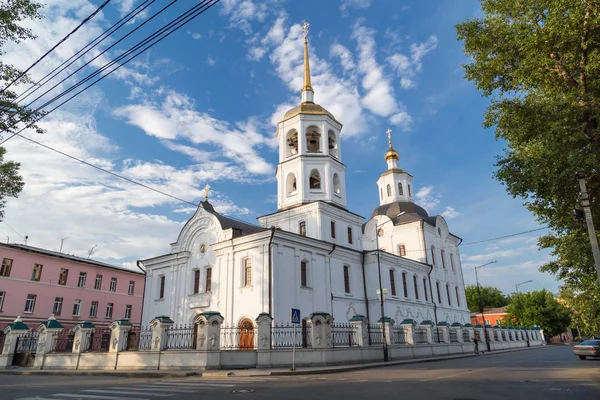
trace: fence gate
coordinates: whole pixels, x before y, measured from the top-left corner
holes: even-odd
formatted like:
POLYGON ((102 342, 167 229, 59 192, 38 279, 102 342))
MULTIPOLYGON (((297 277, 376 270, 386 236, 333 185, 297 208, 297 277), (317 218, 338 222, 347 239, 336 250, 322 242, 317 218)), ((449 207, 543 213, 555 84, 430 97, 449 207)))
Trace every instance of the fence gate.
POLYGON ((39 334, 38 332, 30 332, 20 335, 17 339, 16 348, 15 353, 13 357, 12 364, 14 366, 26 367, 30 367, 34 365, 36 351, 38 342, 39 334))

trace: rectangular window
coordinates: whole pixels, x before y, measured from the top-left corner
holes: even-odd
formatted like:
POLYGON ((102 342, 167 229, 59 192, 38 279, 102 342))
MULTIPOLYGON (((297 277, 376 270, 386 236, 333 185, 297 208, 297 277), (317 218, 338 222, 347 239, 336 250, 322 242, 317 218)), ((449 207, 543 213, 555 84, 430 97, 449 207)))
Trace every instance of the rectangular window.
POLYGON ((4 291, 0 291, 0 311, 2 311, 3 307, 3 305, 5 297, 5 293, 4 291))
POLYGON ((13 260, 12 259, 4 258, 0 270, 0 276, 5 277, 9 277, 10 275, 11 270, 13 262, 13 260))
POLYGON ((34 281, 40 281, 41 277, 42 269, 43 266, 40 264, 34 264, 34 266, 32 272, 31 280, 34 281))
POLYGON ((200 270, 196 269, 195 271, 194 269, 194 276, 193 293, 195 294, 199 293, 200 281, 200 270))
POLYGON ((164 299, 165 285, 165 276, 163 275, 164 276, 160 276, 159 295, 159 299, 164 299))
POLYGON ((455 272, 454 260, 454 256, 451 252, 450 256, 450 260, 451 266, 452 271, 455 272))
POLYGON ((418 289, 417 276, 413 276, 413 280, 415 295, 415 299, 418 300, 419 300, 419 293, 418 289))
POLYGON ((349 271, 350 267, 348 266, 344 266, 343 269, 344 279, 344 283, 345 293, 350 293, 350 269, 349 271))
POLYGON ((438 282, 436 282, 437 295, 438 299, 438 304, 442 304, 441 298, 440 283, 438 282))
POLYGON ((124 318, 129 319, 131 318, 132 306, 133 305, 126 305, 125 311, 125 315, 124 318))
MULTIPOLYGON (((485 325, 490 325, 490 320, 486 319, 485 321, 485 325)), ((509 334, 510 336, 510 331, 509 334)))
POLYGON ((452 305, 451 301, 451 297, 449 287, 450 286, 446 285, 446 290, 447 294, 448 304, 449 306, 452 305))
POLYGON ((134 295, 135 287, 135 281, 130 281, 129 284, 128 291, 128 295, 134 295))
POLYGON ((113 303, 107 303, 106 309, 105 318, 110 319, 112 318, 113 308, 113 303))
POLYGON ((102 275, 98 275, 100 274, 96 275, 94 289, 97 290, 101 290, 102 282, 102 275))
POLYGON ((390 269, 389 273, 390 279, 391 292, 392 296, 396 296, 397 295, 396 290, 395 275, 395 271, 391 269, 390 269))
POLYGON ((53 314, 58 315, 60 315, 62 310, 63 297, 55 297, 55 299, 53 309, 53 314))
POLYGON ((405 245, 399 245, 398 247, 398 251, 400 256, 406 256, 406 250, 405 245))
POLYGON ((24 313, 33 313, 35 306, 36 298, 37 296, 33 294, 28 294, 25 306, 24 313))
POLYGON ((502 321, 500 319, 496 319, 496 325, 501 325, 502 321))
POLYGON ((353 243, 353 239, 352 228, 350 227, 348 227, 348 243, 351 244, 353 243))
POLYGON ((81 309, 81 305, 82 301, 80 300, 75 300, 73 307, 73 311, 72 315, 75 316, 80 316, 81 309))
POLYGON ((331 236, 332 238, 336 238, 335 225, 335 221, 331 221, 330 223, 331 231, 331 236))
POLYGON ((117 278, 113 277, 112 276, 109 287, 109 291, 114 292, 116 292, 117 284, 117 278))
POLYGON ((206 279, 205 292, 211 292, 212 280, 212 268, 207 268, 206 271, 206 279))
POLYGON ((91 304, 89 317, 96 318, 97 316, 98 306, 98 302, 96 301, 92 301, 91 304))
POLYGON ((300 223, 299 221, 299 234, 302 236, 306 236, 306 223, 305 221, 301 221, 300 223))
POLYGON ((460 307, 460 300, 459 291, 458 287, 455 287, 455 290, 457 302, 457 306, 460 307))
POLYGON ((85 286, 87 275, 87 273, 85 272, 80 272, 78 282, 78 287, 82 288, 86 287, 85 286))
POLYGON ((244 260, 244 286, 251 286, 252 284, 252 262, 251 258, 247 258, 245 259, 244 260))
POLYGON ((68 269, 62 268, 61 267, 58 283, 60 285, 66 285, 68 277, 68 269))
POLYGON ((301 264, 301 285, 302 287, 306 287, 307 285, 307 263, 304 261, 302 261, 301 264))
POLYGON ((425 301, 428 302, 428 298, 427 283, 427 279, 425 278, 423 279, 424 295, 425 301))
POLYGON ((402 273, 403 289, 405 299, 406 298, 410 297, 408 296, 407 279, 407 275, 406 273, 402 273))

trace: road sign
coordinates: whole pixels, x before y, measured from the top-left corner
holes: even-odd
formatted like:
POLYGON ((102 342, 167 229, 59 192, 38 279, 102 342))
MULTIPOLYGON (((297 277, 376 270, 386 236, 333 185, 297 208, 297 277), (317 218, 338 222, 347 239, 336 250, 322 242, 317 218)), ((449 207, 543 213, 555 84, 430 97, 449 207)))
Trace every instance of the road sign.
POLYGON ((300 311, 301 310, 292 308, 291 311, 291 323, 293 324, 300 325, 301 321, 300 320, 300 311))

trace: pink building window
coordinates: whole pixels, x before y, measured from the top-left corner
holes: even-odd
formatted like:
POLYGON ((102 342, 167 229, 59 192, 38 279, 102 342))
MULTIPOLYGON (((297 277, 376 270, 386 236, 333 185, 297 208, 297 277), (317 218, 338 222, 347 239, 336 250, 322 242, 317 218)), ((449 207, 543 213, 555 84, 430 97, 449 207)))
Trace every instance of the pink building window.
POLYGON ((129 284, 128 291, 128 295, 134 295, 135 287, 135 281, 130 281, 129 284))
POLYGON ((98 274, 97 276, 96 274, 94 289, 97 290, 101 290, 102 282, 102 275, 98 274))
POLYGON ((32 275, 31 280, 34 281, 40 281, 41 277, 42 270, 43 266, 40 264, 34 264, 34 267, 32 271, 32 275))
POLYGON ((73 316, 80 316, 81 308, 81 300, 75 300, 73 308, 73 316))
POLYGON ((114 292, 116 292, 117 282, 117 278, 113 277, 112 277, 110 282, 109 291, 114 292))
POLYGON ((126 305, 125 311, 125 315, 124 318, 129 319, 131 318, 132 306, 133 305, 126 305))
POLYGON ((12 259, 4 258, 0 270, 0 276, 7 277, 11 276, 10 275, 11 269, 12 268, 13 260, 12 259))
POLYGON ((0 293, 0 311, 2 311, 3 305, 4 303, 5 293, 6 292, 2 291, 0 293))
POLYGON ((60 285, 66 285, 68 276, 68 269, 62 268, 61 267, 58 283, 60 285))
POLYGON ((86 287, 85 286, 87 275, 87 273, 85 272, 80 272, 78 282, 78 287, 82 288, 86 287))
POLYGON ((107 303, 105 318, 110 319, 112 319, 113 310, 114 304, 112 303, 107 303))
POLYGON ((34 294, 28 294, 25 306, 24 313, 33 313, 35 308, 35 304, 37 296, 34 294))
POLYGON ((53 307, 53 314, 58 315, 60 315, 61 314, 63 301, 63 297, 55 297, 55 299, 53 307))
POLYGON ((97 317, 98 303, 97 301, 92 301, 91 303, 90 312, 89 316, 92 318, 96 318, 97 317))

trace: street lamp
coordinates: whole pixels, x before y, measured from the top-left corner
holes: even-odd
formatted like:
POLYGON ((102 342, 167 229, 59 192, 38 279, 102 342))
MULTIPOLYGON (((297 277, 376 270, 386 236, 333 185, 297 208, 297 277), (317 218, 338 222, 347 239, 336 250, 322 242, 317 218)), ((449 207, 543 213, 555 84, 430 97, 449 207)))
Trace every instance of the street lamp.
POLYGON ((486 325, 484 315, 484 309, 480 291, 480 286, 478 280, 478 270, 485 266, 498 262, 495 260, 479 266, 478 266, 474 268, 476 277, 476 280, 478 295, 480 310, 482 316, 484 331, 485 340, 488 353, 490 351, 491 351, 489 342, 486 329, 486 325))
POLYGON ((378 243, 379 231, 380 226, 384 225, 386 223, 393 221, 389 220, 379 225, 376 222, 375 233, 376 248, 377 256, 378 270, 379 288, 380 304, 381 312, 382 330, 383 348, 384 362, 389 361, 389 357, 386 336, 385 322, 384 303, 384 291, 382 285, 382 281, 380 259, 380 252, 378 243))
POLYGON ((515 285, 516 288, 516 292, 519 293, 519 286, 521 286, 521 285, 533 282, 533 280, 527 280, 529 281, 522 282, 515 285))

